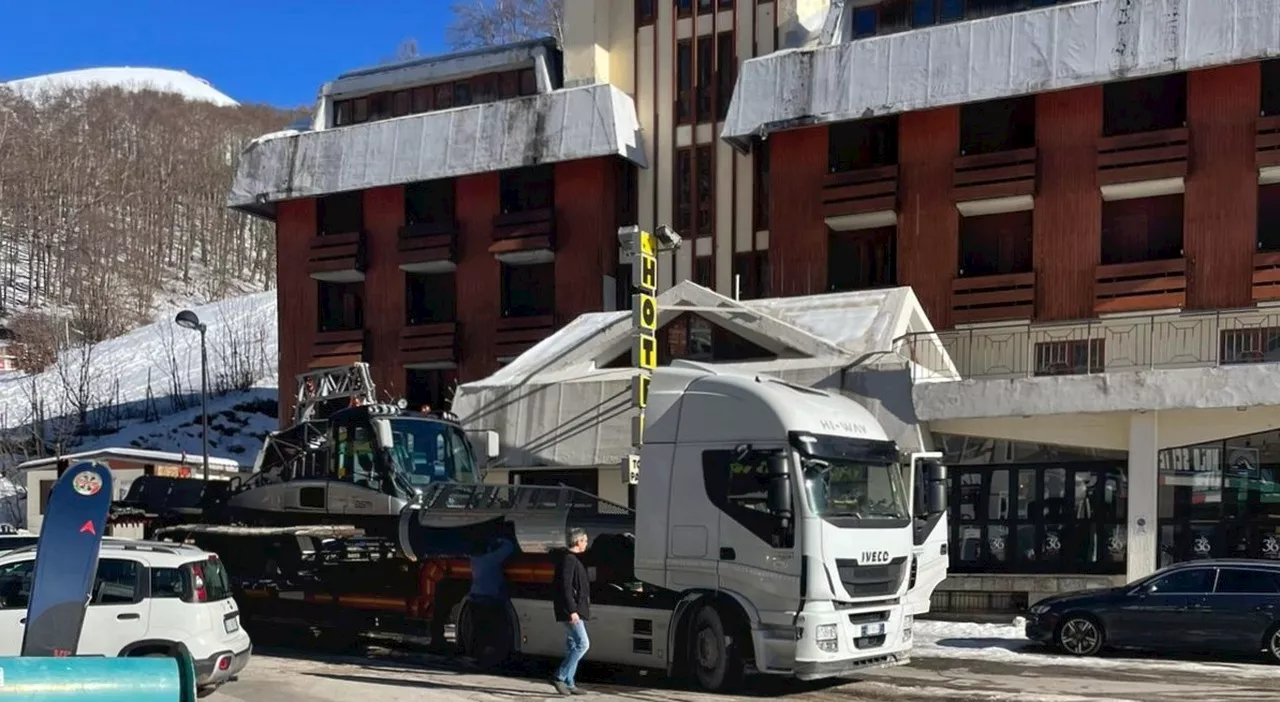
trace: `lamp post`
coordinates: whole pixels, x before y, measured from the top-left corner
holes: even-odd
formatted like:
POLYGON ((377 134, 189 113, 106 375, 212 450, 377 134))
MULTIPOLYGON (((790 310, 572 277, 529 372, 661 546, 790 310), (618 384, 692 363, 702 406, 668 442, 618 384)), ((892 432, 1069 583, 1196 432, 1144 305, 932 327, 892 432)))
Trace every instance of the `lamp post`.
POLYGON ((208 423, 209 419, 207 409, 207 386, 208 382, 207 365, 206 334, 207 328, 192 310, 183 310, 176 315, 175 323, 181 327, 199 332, 201 347, 201 399, 202 421, 202 445, 203 475, 205 482, 209 481, 208 423))

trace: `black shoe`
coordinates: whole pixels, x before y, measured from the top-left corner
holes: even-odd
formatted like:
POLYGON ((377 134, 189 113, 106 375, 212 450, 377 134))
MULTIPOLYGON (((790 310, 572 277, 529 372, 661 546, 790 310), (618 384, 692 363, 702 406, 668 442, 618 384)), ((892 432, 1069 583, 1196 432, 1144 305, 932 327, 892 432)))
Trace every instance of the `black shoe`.
POLYGON ((562 695, 569 695, 573 694, 571 689, 562 681, 552 679, 552 684, 558 693, 562 695))

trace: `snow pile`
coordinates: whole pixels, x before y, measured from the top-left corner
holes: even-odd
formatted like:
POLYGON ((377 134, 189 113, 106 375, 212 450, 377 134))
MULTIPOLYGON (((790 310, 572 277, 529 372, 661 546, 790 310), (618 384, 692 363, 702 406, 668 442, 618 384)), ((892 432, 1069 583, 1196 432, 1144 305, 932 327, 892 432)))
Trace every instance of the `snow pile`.
POLYGON ((211 103, 218 106, 235 106, 239 103, 211 86, 208 82, 184 71, 156 68, 114 67, 102 67, 67 71, 25 78, 0 84, 31 100, 37 100, 40 94, 101 86, 116 87, 132 92, 147 89, 180 95, 190 100, 211 103))

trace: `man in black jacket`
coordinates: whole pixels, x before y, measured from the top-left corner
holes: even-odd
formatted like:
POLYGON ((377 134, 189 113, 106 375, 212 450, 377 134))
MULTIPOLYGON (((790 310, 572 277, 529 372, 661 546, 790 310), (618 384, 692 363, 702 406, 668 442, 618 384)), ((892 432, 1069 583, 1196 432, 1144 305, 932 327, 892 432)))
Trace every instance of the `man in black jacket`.
POLYGON ((575 676, 579 662, 590 647, 585 623, 590 617, 590 584, 587 570, 577 556, 586 550, 588 539, 585 531, 576 527, 569 531, 567 540, 568 550, 557 564, 554 577, 554 613, 557 621, 564 624, 566 632, 566 649, 565 656, 552 681, 555 688, 561 695, 584 694, 576 687, 575 676))

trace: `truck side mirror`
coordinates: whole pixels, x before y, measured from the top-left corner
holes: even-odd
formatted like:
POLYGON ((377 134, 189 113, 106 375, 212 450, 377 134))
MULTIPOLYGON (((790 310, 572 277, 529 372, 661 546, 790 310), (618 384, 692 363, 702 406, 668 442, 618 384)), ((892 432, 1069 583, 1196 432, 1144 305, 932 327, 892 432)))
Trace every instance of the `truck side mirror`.
POLYGON ((792 493, 789 466, 785 453, 780 452, 768 455, 767 462, 769 484, 767 500, 768 508, 773 514, 787 518, 791 518, 792 510, 792 493))
POLYGON ((940 461, 927 459, 924 463, 925 481, 926 479, 925 494, 926 510, 929 515, 941 514, 947 512, 947 468, 940 461))

